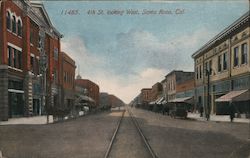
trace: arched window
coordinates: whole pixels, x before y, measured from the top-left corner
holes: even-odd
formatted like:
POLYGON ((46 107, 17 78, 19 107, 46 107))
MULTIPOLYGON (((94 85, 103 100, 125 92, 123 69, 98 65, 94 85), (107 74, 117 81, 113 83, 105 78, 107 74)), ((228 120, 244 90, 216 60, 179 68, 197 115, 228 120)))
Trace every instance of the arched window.
POLYGON ((10 12, 8 10, 6 18, 7 24, 7 29, 11 30, 11 19, 10 12))
POLYGON ((14 16, 12 16, 12 32, 16 33, 16 17, 14 16))
POLYGON ((22 26, 20 18, 17 23, 17 32, 18 36, 22 36, 22 26))

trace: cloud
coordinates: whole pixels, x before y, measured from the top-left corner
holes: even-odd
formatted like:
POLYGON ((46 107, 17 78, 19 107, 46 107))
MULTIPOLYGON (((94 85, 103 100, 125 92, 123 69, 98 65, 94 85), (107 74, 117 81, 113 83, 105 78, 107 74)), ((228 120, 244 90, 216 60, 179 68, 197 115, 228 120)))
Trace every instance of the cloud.
POLYGON ((61 43, 62 47, 62 51, 63 51, 72 57, 75 61, 78 68, 79 69, 80 67, 80 71, 84 73, 82 74, 91 74, 97 72, 100 67, 103 63, 103 62, 102 58, 89 51, 86 47, 84 40, 78 36, 74 36, 72 37, 64 38, 61 43))
POLYGON ((129 32, 117 34, 115 47, 110 49, 111 52, 103 52, 103 54, 96 54, 90 51, 81 37, 77 36, 67 38, 62 41, 62 50, 69 54, 76 62, 81 69, 80 73, 82 77, 92 80, 99 85, 101 91, 116 95, 126 102, 130 102, 133 98, 139 94, 142 88, 150 88, 154 84, 163 80, 166 74, 175 69, 190 71, 193 71, 193 60, 190 56, 205 43, 207 39, 210 39, 214 33, 205 29, 201 29, 189 34, 185 34, 180 37, 177 37, 173 39, 161 40, 151 33, 143 30, 130 30, 129 32))
POLYGON ((113 74, 111 74, 108 76, 96 75, 95 80, 101 85, 100 89, 111 94, 115 94, 125 102, 128 103, 137 95, 138 95, 140 91, 143 87, 146 87, 151 88, 154 83, 159 82, 163 79, 166 72, 167 71, 163 69, 147 68, 145 70, 136 75, 131 75, 124 79, 126 79, 128 84, 124 84, 124 80, 120 79, 120 78, 113 74))
MULTIPOLYGON (((127 61, 128 64, 139 71, 144 67, 150 67, 162 69, 185 69, 189 70, 193 68, 192 65, 193 61, 191 57, 192 53, 203 43, 211 36, 212 38, 213 32, 209 31, 205 29, 201 29, 196 31, 191 34, 184 34, 180 37, 176 37, 173 39, 161 40, 151 33, 146 31, 136 30, 131 30, 126 33, 121 33, 117 35, 117 41, 115 53, 117 58, 127 61)), ((119 63, 116 64, 117 72, 121 71, 122 67, 119 66, 119 63)), ((130 72, 128 69, 126 72, 130 72)), ((130 69, 133 71, 135 69, 130 69)))

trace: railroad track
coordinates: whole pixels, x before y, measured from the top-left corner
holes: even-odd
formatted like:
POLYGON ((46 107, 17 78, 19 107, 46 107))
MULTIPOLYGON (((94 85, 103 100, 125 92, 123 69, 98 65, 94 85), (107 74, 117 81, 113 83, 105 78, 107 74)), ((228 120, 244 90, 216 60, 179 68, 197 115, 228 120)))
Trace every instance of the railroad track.
POLYGON ((113 135, 111 141, 105 154, 105 158, 108 158, 110 153, 111 152, 114 141, 120 128, 120 126, 124 117, 125 112, 127 111, 137 131, 141 137, 142 141, 150 155, 150 157, 155 158, 157 158, 156 154, 155 154, 147 140, 148 139, 144 136, 143 132, 140 127, 137 120, 136 119, 131 111, 127 108, 125 109, 127 110, 124 110, 120 119, 117 124, 117 126, 113 135))

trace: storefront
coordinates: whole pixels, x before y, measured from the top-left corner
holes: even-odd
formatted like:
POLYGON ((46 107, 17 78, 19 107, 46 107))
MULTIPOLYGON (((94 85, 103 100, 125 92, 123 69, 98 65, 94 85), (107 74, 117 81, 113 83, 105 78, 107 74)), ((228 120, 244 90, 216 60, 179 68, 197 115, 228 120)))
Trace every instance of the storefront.
POLYGON ((9 80, 8 87, 8 98, 9 116, 10 118, 15 117, 25 116, 24 115, 24 97, 23 82, 21 81, 13 80, 9 80))

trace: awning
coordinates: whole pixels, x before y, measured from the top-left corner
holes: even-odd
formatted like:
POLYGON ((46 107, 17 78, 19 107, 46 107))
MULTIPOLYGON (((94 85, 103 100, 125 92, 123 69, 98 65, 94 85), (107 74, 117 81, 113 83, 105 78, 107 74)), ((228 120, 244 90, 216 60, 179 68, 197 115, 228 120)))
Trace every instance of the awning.
POLYGON ((156 101, 156 104, 162 104, 162 102, 164 99, 164 97, 162 97, 156 101))
POLYGON ((156 101, 152 101, 148 103, 151 105, 156 103, 154 102, 156 101))
POLYGON ((187 103, 192 104, 194 102, 194 98, 192 97, 185 97, 181 98, 177 98, 170 101, 168 102, 177 103, 187 103))
POLYGON ((245 90, 233 91, 232 91, 220 97, 215 100, 217 102, 224 102, 239 101, 245 101, 250 100, 250 90, 248 89, 245 90))
POLYGON ((162 104, 167 104, 167 101, 164 99, 162 102, 162 104))
POLYGON ((90 97, 83 95, 78 95, 77 101, 82 102, 90 102, 94 103, 95 101, 90 97))

